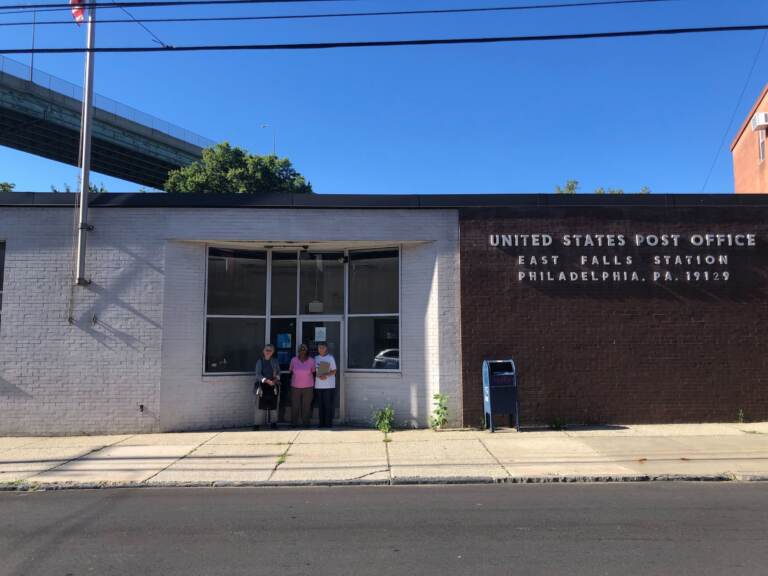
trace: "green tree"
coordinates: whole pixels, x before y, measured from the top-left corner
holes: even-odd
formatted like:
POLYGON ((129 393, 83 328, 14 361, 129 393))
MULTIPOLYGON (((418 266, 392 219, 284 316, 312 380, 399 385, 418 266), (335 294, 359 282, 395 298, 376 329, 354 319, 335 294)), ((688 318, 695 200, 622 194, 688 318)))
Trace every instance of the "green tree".
POLYGON ((164 187, 167 193, 203 193, 214 194, 235 193, 258 194, 278 192, 312 193, 311 185, 294 168, 288 158, 279 158, 275 155, 263 156, 253 155, 242 149, 225 142, 203 150, 202 159, 182 168, 170 171, 164 187))
POLYGON ((555 189, 555 193, 560 194, 576 194, 578 190, 579 186, 579 181, 575 180, 568 180, 563 188, 558 185, 555 189))
MULTIPOLYGON (((568 180, 564 187, 556 186, 555 193, 560 194, 576 194, 579 188, 579 180, 568 180)), ((619 195, 625 193, 624 189, 620 188, 611 188, 597 187, 593 193, 598 195, 611 194, 619 195)), ((636 193, 641 194, 648 194, 652 192, 648 186, 644 186, 636 193)))
POLYGON ((610 188, 606 190, 606 189, 602 187, 598 187, 594 192, 594 194, 624 194, 624 190, 622 189, 616 189, 610 188))
MULTIPOLYGON (((89 192, 92 194, 101 193, 105 193, 109 191, 106 188, 103 183, 98 184, 100 185, 89 184, 89 192)), ((61 189, 52 184, 50 188, 52 193, 72 193, 73 191, 71 187, 68 183, 64 183, 63 189, 61 189)), ((76 192, 79 192, 79 186, 78 189, 76 192)))
POLYGON ((15 184, 7 182, 0 182, 0 192, 12 192, 15 187, 15 184))

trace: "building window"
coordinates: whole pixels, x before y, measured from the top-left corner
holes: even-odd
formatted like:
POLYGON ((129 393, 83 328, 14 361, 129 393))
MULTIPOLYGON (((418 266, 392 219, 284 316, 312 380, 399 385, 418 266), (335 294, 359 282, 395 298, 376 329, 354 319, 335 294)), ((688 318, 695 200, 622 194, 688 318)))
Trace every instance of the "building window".
POLYGON ((263 347, 266 330, 266 301, 267 257, 266 252, 259 252, 210 248, 208 256, 205 373, 227 373, 252 372, 263 347))
POLYGON ((349 251, 348 326, 348 368, 354 369, 400 370, 399 339, 399 252, 395 250, 377 250, 375 251, 349 251))
POLYGON ((5 243, 0 241, 0 321, 1 323, 2 315, 3 294, 4 282, 4 275, 5 253, 5 243))
POLYGON ((271 315, 282 315, 297 316, 297 285, 298 263, 297 252, 272 252, 271 263, 271 315))
POLYGON ((206 324, 206 372, 214 373, 252 372, 264 345, 265 325, 265 318, 238 318, 208 317, 206 324))
POLYGON ((395 249, 363 250, 344 252, 309 252, 272 250, 252 251, 209 247, 208 251, 204 374, 239 374, 252 372, 267 339, 274 345, 282 370, 288 370, 290 360, 295 354, 301 327, 298 320, 327 315, 343 320, 346 311, 347 368, 359 370, 400 370, 399 337, 399 251, 395 249))
POLYGON ((348 365, 350 369, 380 369, 399 370, 399 319, 395 317, 350 317, 348 323, 348 365))
POLYGON ((296 318, 276 318, 272 317, 270 323, 270 342, 274 345, 276 350, 275 355, 280 365, 281 371, 288 371, 290 366, 290 362, 297 352, 296 340, 297 336, 297 323, 296 318))
POLYGON ((766 130, 760 129, 758 132, 758 144, 759 162, 762 163, 765 159, 766 137, 766 130))
POLYGON ((330 253, 302 252, 300 270, 300 308, 301 314, 334 314, 341 315, 344 311, 344 254, 340 252, 336 253, 330 253))

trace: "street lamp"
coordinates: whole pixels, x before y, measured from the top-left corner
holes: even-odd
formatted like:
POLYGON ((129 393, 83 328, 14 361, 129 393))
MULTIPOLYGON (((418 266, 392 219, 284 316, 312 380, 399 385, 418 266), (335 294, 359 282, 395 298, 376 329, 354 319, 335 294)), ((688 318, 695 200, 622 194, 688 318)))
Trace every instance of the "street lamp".
POLYGON ((268 128, 272 128, 273 136, 273 146, 272 155, 276 157, 276 131, 274 126, 269 124, 264 123, 259 126, 263 129, 268 128))

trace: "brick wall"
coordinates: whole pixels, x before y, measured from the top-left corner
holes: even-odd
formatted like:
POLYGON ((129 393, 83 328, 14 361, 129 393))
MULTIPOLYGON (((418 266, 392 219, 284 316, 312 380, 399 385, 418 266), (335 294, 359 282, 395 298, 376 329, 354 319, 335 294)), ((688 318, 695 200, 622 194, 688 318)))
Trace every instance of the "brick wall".
POLYGON ((90 235, 87 264, 91 285, 72 290, 73 278, 72 251, 74 223, 72 209, 6 208, 0 210, 0 236, 6 243, 2 324, 0 328, 0 434, 90 434, 111 431, 150 432, 158 429, 163 289, 163 244, 158 240, 164 226, 164 214, 150 211, 93 209, 91 219, 97 229, 90 235))
POLYGON ((482 417, 481 360, 512 357, 517 361, 520 376, 521 412, 523 424, 545 424, 557 420, 574 423, 613 423, 735 421, 741 409, 746 419, 768 419, 768 211, 764 208, 659 208, 629 207, 568 207, 461 210, 460 215, 464 423, 478 426, 482 417), (617 247, 562 247, 557 240, 565 234, 653 234, 742 233, 756 233, 756 247, 706 249, 683 245, 679 248, 617 247), (517 278, 520 271, 555 271, 594 270, 635 269, 646 282, 556 281, 533 282, 517 278), (652 265, 654 254, 727 254, 728 267, 693 265, 674 268, 675 281, 653 282, 652 272, 673 267, 652 265), (488 235, 549 233, 555 238, 551 247, 490 247, 488 235), (728 268, 730 281, 687 282, 684 269, 710 270, 728 268), (580 256, 633 257, 633 265, 580 263, 580 256), (517 264, 519 255, 560 255, 559 265, 517 264))
POLYGON ((314 241, 339 242, 338 246, 354 247, 356 243, 377 242, 392 246, 401 244, 401 372, 392 374, 348 372, 344 375, 347 415, 352 423, 367 425, 374 409, 392 403, 399 425, 427 426, 433 394, 440 390, 449 396, 453 422, 458 424, 460 409, 460 363, 457 355, 459 335, 458 294, 455 288, 458 268, 458 212, 451 210, 269 210, 269 218, 255 217, 256 211, 231 209, 208 210, 203 220, 198 209, 180 209, 168 221, 166 253, 166 289, 164 321, 161 427, 164 431, 247 425, 253 422, 252 376, 202 376, 205 245, 236 241, 307 242, 314 241))
POLYGON ((741 128, 731 147, 734 177, 734 189, 736 193, 768 193, 768 141, 766 145, 766 159, 760 160, 759 154, 759 137, 760 131, 752 131, 750 121, 756 112, 768 112, 768 90, 764 89, 741 128))
POLYGON ((348 373, 345 379, 350 420, 367 424, 372 410, 391 401, 402 424, 426 426, 431 408, 431 395, 439 390, 448 394, 454 423, 459 416, 460 383, 458 297, 458 229, 456 210, 343 210, 123 208, 91 208, 90 220, 96 228, 89 236, 87 275, 93 279, 91 286, 72 289, 73 208, 7 207, 0 209, 0 240, 7 244, 0 340, 0 435, 127 433, 228 427, 251 424, 253 416, 252 376, 203 376, 205 244, 259 241, 320 241, 353 248, 356 242, 402 245, 401 333, 402 371, 395 374, 348 373))

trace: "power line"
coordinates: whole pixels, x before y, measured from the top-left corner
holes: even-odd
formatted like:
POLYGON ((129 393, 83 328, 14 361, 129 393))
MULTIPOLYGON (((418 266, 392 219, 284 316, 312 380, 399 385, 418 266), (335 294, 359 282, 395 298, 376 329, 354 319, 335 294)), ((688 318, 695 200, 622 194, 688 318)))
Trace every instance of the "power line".
POLYGON ((737 100, 722 138, 721 139, 717 151, 710 167, 703 185, 701 189, 702 194, 704 192, 710 180, 727 138, 737 114, 758 62, 765 45, 768 38, 768 31, 765 31, 757 50, 751 66, 746 78, 740 94, 737 100))
MULTIPOLYGON (((342 2, 356 2, 361 0, 141 0, 137 1, 122 1, 109 5, 99 2, 83 2, 77 6, 85 8, 91 8, 108 9, 125 7, 129 8, 146 7, 203 5, 224 4, 276 4, 342 2)), ((13 14, 28 13, 34 10, 39 12, 60 11, 69 11, 73 7, 68 3, 46 3, 42 4, 28 4, 0 5, 1 14, 13 14)))
MULTIPOLYGON (((135 21, 148 23, 213 22, 276 20, 325 19, 334 18, 365 17, 429 15, 497 12, 549 9, 600 7, 623 5, 677 2, 685 0, 601 0, 594 2, 588 2, 482 7, 388 11, 366 12, 347 12, 293 15, 234 16, 226 17, 141 18, 132 20, 122 19, 100 19, 99 24, 107 24, 129 23, 135 21)), ((71 19, 53 21, 38 21, 36 25, 71 25, 71 19)), ((0 26, 31 26, 31 22, 0 22, 0 26)), ((8 14, 18 14, 22 12, 8 12, 8 14)))
POLYGON ((444 45, 508 43, 559 41, 680 35, 768 30, 768 24, 752 25, 661 29, 570 34, 459 38, 364 41, 314 43, 260 44, 243 44, 223 45, 219 44, 201 45, 127 47, 97 47, 90 50, 86 48, 44 48, 0 49, 0 54, 56 54, 92 52, 99 53, 189 52, 208 51, 263 51, 286 50, 314 50, 338 48, 394 47, 444 45))
MULTIPOLYGON (((565 2, 511 6, 445 9, 434 9, 364 12, 357 12, 305 15, 268 16, 263 19, 287 19, 378 16, 463 13, 501 11, 522 11, 544 9, 559 9, 657 3, 677 2, 682 0, 594 0, 596 1, 565 2)), ((358 1, 356 0, 130 0, 119 2, 114 2, 112 6, 94 2, 81 4, 86 8, 93 6, 103 9, 124 7, 133 8, 206 5, 248 4, 295 2, 315 2, 358 1)), ((1 14, 19 14, 32 12, 67 11, 72 8, 69 4, 48 3, 44 4, 0 5, 1 14)), ((157 20, 161 21, 177 21, 175 20, 157 20)))
MULTIPOLYGON (((135 18, 132 13, 123 7, 119 7, 123 12, 130 17, 130 19, 138 25, 147 32, 150 36, 152 40, 161 46, 169 46, 164 42, 151 30, 143 23, 135 18)), ((113 3, 115 0, 112 0, 113 3)))

